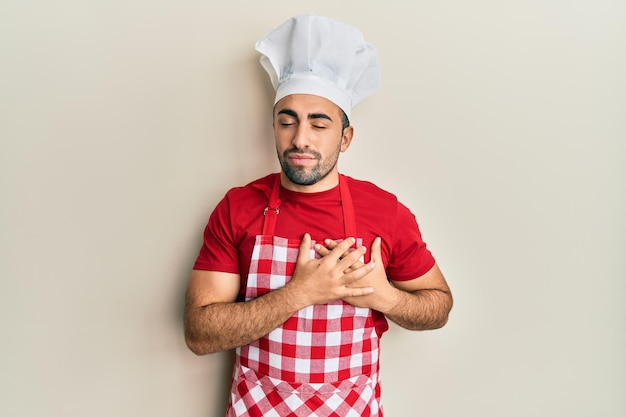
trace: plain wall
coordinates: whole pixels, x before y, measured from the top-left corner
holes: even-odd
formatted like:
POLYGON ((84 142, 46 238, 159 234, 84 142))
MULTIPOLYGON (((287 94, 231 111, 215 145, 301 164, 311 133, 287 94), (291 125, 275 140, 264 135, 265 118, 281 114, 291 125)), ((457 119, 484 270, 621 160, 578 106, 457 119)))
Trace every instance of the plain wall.
POLYGON ((313 12, 357 25, 379 52, 383 88, 353 110, 356 140, 340 160, 341 172, 372 181, 393 192, 416 214, 424 236, 454 290, 455 304, 449 324, 442 330, 412 333, 393 326, 382 340, 383 399, 387 416, 461 417, 572 416, 617 417, 626 415, 626 334, 625 329, 626 251, 626 4, 622 1, 384 1, 253 2, 109 0, 51 2, 4 0, 0 6, 0 416, 121 416, 219 416, 225 408, 231 357, 227 352, 198 358, 185 348, 182 331, 183 294, 208 215, 227 189, 277 170, 271 130, 271 87, 254 50, 254 41, 292 15, 313 12))

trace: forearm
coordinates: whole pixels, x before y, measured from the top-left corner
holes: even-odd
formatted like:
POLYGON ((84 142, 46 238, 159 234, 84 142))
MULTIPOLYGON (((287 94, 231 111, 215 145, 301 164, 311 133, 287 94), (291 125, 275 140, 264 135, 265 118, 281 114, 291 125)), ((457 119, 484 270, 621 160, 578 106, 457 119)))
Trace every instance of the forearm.
POLYGON ((250 301, 244 302, 220 302, 202 306, 187 306, 185 313, 185 338, 188 346, 197 356, 230 349, 250 343, 262 337, 282 324, 297 311, 305 306, 285 288, 281 288, 250 301))
POLYGON ((450 291, 435 289, 425 289, 412 292, 406 292, 395 288, 395 293, 396 301, 390 309, 384 312, 385 316, 395 323, 404 328, 411 330, 429 330, 443 327, 447 322, 449 313, 452 307, 453 301, 450 291))

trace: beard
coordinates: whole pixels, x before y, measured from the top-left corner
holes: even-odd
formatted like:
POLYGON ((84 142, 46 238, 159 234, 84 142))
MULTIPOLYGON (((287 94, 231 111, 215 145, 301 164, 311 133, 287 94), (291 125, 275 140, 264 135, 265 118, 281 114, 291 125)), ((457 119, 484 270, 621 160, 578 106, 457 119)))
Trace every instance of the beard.
POLYGON ((327 158, 322 158, 321 154, 315 151, 308 151, 292 148, 286 150, 282 155, 278 154, 278 158, 283 171, 289 180, 293 183, 299 185, 313 185, 326 177, 333 169, 337 163, 339 155, 339 149, 327 158), (317 160, 317 164, 311 168, 301 166, 293 167, 288 164, 288 156, 291 154, 305 154, 315 158, 317 160))

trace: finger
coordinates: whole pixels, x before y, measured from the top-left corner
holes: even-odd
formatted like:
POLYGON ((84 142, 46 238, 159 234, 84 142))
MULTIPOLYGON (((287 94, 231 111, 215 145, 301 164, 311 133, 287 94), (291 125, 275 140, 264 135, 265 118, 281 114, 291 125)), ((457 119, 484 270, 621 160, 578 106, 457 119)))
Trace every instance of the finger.
POLYGON ((342 298, 355 297, 363 296, 371 294, 375 291, 372 287, 361 287, 359 288, 346 288, 346 295, 342 296, 342 298))
MULTIPOLYGON (((344 270, 350 267, 355 268, 360 268, 363 264, 360 259, 366 251, 366 247, 360 247, 349 252, 345 253, 340 257, 338 259, 339 264, 344 270)), ((336 249, 340 247, 338 246, 336 249)))
POLYGON ((329 254, 330 252, 330 250, 326 247, 320 244, 316 244, 314 247, 316 253, 322 257, 323 257, 329 254))
POLYGON ((374 240, 371 247, 371 252, 370 257, 372 261, 377 262, 381 262, 382 257, 381 256, 381 250, 382 238, 378 237, 374 239, 374 240))
POLYGON ((327 247, 332 250, 333 249, 339 244, 337 241, 330 239, 325 239, 324 242, 327 247))
MULTIPOLYGON (((315 252, 322 258, 328 255, 331 251, 326 247, 320 244, 315 244, 314 247, 315 252)), ((351 272, 354 267, 359 267, 362 265, 360 262, 356 262, 343 271, 344 274, 347 274, 351 272)), ((348 254, 347 251, 345 254, 338 258, 338 261, 342 260, 344 256, 348 254)), ((336 247, 336 242, 335 245, 336 247)))
MULTIPOLYGON (((325 239, 324 242, 328 249, 329 248, 331 250, 336 248, 340 243, 345 242, 345 240, 343 241, 338 241, 340 242, 330 239, 325 239)), ((350 246, 342 256, 345 256, 351 249, 352 244, 350 246)))
MULTIPOLYGON (((339 242, 329 239, 325 239, 324 243, 326 244, 327 249, 329 249, 329 251, 335 248, 339 245, 339 242)), ((338 260, 340 260, 342 259, 349 254, 350 250, 345 251, 347 252, 342 253, 338 260)))
POLYGON ((331 249, 331 251, 329 255, 336 259, 335 260, 341 259, 345 259, 349 254, 349 249, 354 243, 356 239, 349 237, 344 240, 331 249))
POLYGON ((309 251, 311 247, 311 238, 309 234, 305 233, 300 244, 299 249, 298 255, 297 262, 304 262, 310 260, 310 255, 309 251))
POLYGON ((370 273, 375 267, 377 263, 373 262, 373 261, 367 264, 362 264, 362 266, 357 268, 351 268, 342 278, 342 283, 347 286, 351 286, 358 281, 370 273))
MULTIPOLYGON (((336 248, 339 244, 340 243, 331 239, 325 239, 324 242, 327 247, 327 248, 332 249, 336 248)), ((341 259, 345 257, 354 250, 350 248, 340 256, 341 259)), ((364 264, 360 262, 355 262, 352 267, 359 267, 364 264)), ((367 251, 367 247, 363 247, 365 253, 367 251)))

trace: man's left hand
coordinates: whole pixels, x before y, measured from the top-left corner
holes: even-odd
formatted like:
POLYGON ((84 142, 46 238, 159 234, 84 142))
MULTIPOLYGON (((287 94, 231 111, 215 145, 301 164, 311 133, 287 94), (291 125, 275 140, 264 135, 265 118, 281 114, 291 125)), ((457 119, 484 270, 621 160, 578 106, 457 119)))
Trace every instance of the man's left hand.
MULTIPOLYGON (((389 281, 386 275, 381 254, 381 237, 376 237, 373 242, 371 248, 370 260, 375 263, 375 267, 364 277, 359 280, 359 284, 374 288, 373 294, 357 297, 352 297, 344 298, 343 300, 357 307, 362 307, 374 309, 384 313, 394 307, 397 301, 397 290, 389 281)), ((319 245, 315 245, 315 249, 316 253, 323 257, 329 254, 331 250, 337 246, 338 242, 327 238, 323 243, 327 246, 319 245)), ((358 268, 362 266, 362 263, 356 261, 349 270, 343 271, 348 274, 352 268, 358 268)))

